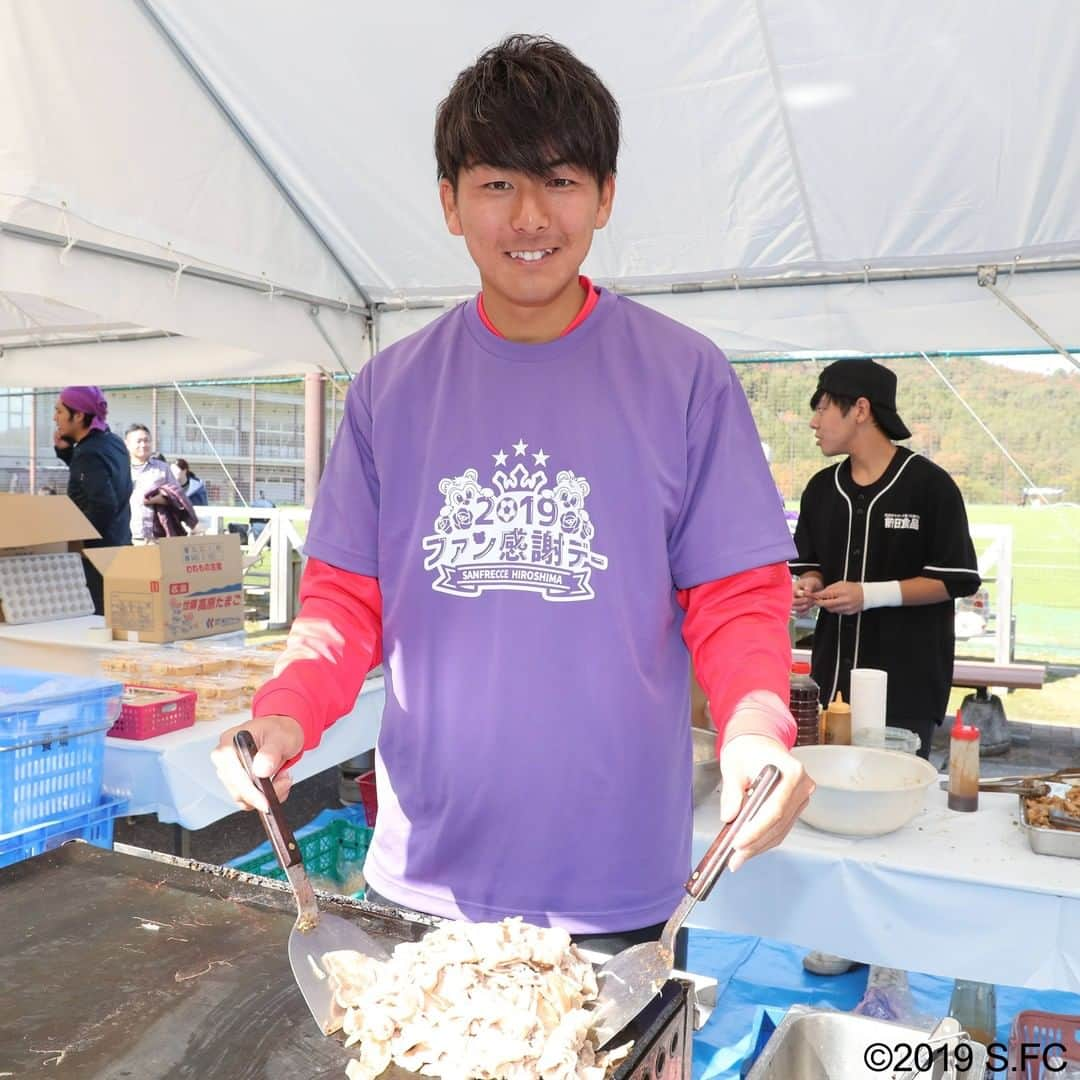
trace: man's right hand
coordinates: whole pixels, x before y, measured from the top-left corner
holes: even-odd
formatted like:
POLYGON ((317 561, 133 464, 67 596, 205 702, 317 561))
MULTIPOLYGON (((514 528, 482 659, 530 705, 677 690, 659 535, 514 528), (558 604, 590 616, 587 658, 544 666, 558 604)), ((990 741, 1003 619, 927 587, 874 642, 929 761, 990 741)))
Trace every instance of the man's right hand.
POLYGON ((285 801, 291 788, 292 778, 288 772, 278 772, 284 764, 302 751, 304 743, 304 734, 300 724, 291 718, 279 714, 251 719, 225 731, 211 756, 219 778, 231 797, 244 809, 254 809, 264 813, 269 810, 266 798, 248 777, 233 745, 233 737, 239 730, 247 730, 252 736, 258 749, 253 762, 253 771, 256 776, 272 778, 273 786, 280 800, 285 801))
POLYGON ((816 604, 815 594, 823 587, 823 579, 813 573, 807 573, 793 580, 793 594, 792 611, 797 614, 804 614, 816 604))

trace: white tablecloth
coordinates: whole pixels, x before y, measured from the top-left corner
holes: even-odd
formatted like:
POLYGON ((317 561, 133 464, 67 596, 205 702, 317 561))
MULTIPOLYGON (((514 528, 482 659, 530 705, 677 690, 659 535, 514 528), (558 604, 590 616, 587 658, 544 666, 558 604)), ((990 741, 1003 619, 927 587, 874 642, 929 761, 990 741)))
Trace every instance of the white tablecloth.
MULTIPOLYGON (((242 722, 247 714, 239 713, 213 721, 198 722, 191 727, 142 741, 106 738, 104 785, 106 793, 127 795, 130 814, 155 813, 162 822, 175 822, 189 829, 200 829, 238 810, 218 781, 209 756, 224 730, 242 722)), ((365 683, 352 712, 328 729, 317 749, 306 752, 291 771, 297 782, 373 748, 376 742, 384 700, 383 676, 371 675, 365 683)))
MULTIPOLYGON (((102 677, 101 660, 119 653, 145 651, 159 647, 152 644, 110 640, 103 616, 91 616, 22 625, 0 624, 0 666, 50 671, 81 676, 102 677)), ((241 631, 202 639, 212 644, 233 641, 240 645, 245 637, 241 631)))
MULTIPOLYGON (((945 793, 934 787, 923 812, 908 826, 884 838, 852 839, 821 833, 799 822, 779 849, 752 860, 736 874, 724 874, 708 900, 694 908, 691 925, 770 937, 871 962, 950 977, 1080 992, 1080 861, 1033 854, 1017 821, 1016 796, 982 794, 976 814, 948 812, 945 793)), ((232 812, 207 758, 222 730, 242 719, 239 715, 140 743, 107 739, 105 782, 107 790, 129 793, 133 813, 154 812, 162 819, 196 830, 232 812)), ((23 627, 0 625, 0 664, 96 675, 102 654, 146 646, 87 640, 88 628, 103 625, 99 616, 23 627)), ((384 700, 381 676, 368 679, 352 713, 328 730, 319 749, 305 755, 293 771, 299 780, 374 747, 384 700)), ((699 859, 721 826, 716 795, 697 810, 693 856, 699 859)))
MULTIPOLYGON (((1080 992, 1080 860, 1033 854, 1017 819, 1017 796, 981 794, 979 811, 967 815, 948 811, 945 793, 935 786, 928 794, 927 806, 908 826, 884 837, 853 839, 823 833, 799 822, 780 847, 752 860, 736 873, 722 875, 708 900, 692 911, 690 924, 769 937, 863 961, 932 974, 1026 987, 1080 992)), ((701 805, 695 818, 694 859, 702 856, 721 826, 718 795, 701 805)))

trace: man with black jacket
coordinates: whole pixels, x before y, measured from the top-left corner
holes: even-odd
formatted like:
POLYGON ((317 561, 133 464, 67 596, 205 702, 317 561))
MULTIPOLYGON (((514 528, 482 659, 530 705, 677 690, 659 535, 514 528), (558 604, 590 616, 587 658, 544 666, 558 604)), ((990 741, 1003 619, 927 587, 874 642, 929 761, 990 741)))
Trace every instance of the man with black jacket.
MULTIPOLYGON (((97 386, 70 386, 61 391, 54 410, 54 445, 57 456, 69 466, 67 495, 101 535, 100 539, 86 541, 84 547, 111 547, 131 544, 129 501, 132 491, 129 453, 123 441, 109 429, 105 421, 108 408, 106 399, 97 386)), ((100 573, 84 558, 84 570, 96 613, 103 614, 103 582, 100 573)))

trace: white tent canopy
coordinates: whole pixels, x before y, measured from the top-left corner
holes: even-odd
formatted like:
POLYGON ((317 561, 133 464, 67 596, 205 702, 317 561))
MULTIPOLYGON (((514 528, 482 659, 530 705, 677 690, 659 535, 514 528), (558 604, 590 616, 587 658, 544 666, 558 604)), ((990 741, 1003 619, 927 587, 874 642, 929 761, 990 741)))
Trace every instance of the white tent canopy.
POLYGON ((477 287, 475 268, 440 220, 431 147, 433 110, 455 76, 481 49, 510 31, 542 32, 564 41, 600 73, 622 104, 624 133, 614 220, 597 238, 585 272, 699 328, 732 353, 813 350, 882 352, 1029 349, 1045 342, 976 279, 978 265, 997 265, 999 288, 1058 341, 1080 347, 1080 141, 1073 137, 1075 102, 1080 99, 1080 7, 1070 0, 1020 4, 894 0, 790 4, 784 0, 717 0, 671 5, 553 0, 545 5, 360 4, 322 0, 306 8, 259 0, 0 0, 0 295, 73 309, 68 320, 30 322, 0 302, 0 381, 10 385, 146 381, 359 366, 370 353, 369 314, 381 344, 400 337, 477 287))

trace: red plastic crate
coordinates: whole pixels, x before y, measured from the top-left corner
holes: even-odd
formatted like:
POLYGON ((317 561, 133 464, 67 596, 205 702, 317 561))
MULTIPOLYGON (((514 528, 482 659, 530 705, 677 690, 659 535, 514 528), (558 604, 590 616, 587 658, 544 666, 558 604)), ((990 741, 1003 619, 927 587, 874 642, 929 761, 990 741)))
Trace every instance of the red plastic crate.
POLYGON ((197 694, 191 691, 170 690, 138 685, 125 685, 119 718, 108 731, 108 736, 136 740, 142 740, 191 726, 195 723, 195 710, 197 694), (159 700, 147 702, 132 701, 133 695, 140 692, 157 695, 159 700))
POLYGON ((1061 1073, 1061 1068, 1049 1067, 1043 1051, 1054 1043, 1052 1054, 1069 1065, 1080 1065, 1080 1016, 1026 1010, 1018 1013, 1013 1022, 1009 1043, 1009 1075, 1026 1080, 1050 1080, 1061 1073))
POLYGON ((373 828, 376 822, 378 808, 378 799, 375 773, 373 769, 357 777, 358 784, 368 826, 373 828))

